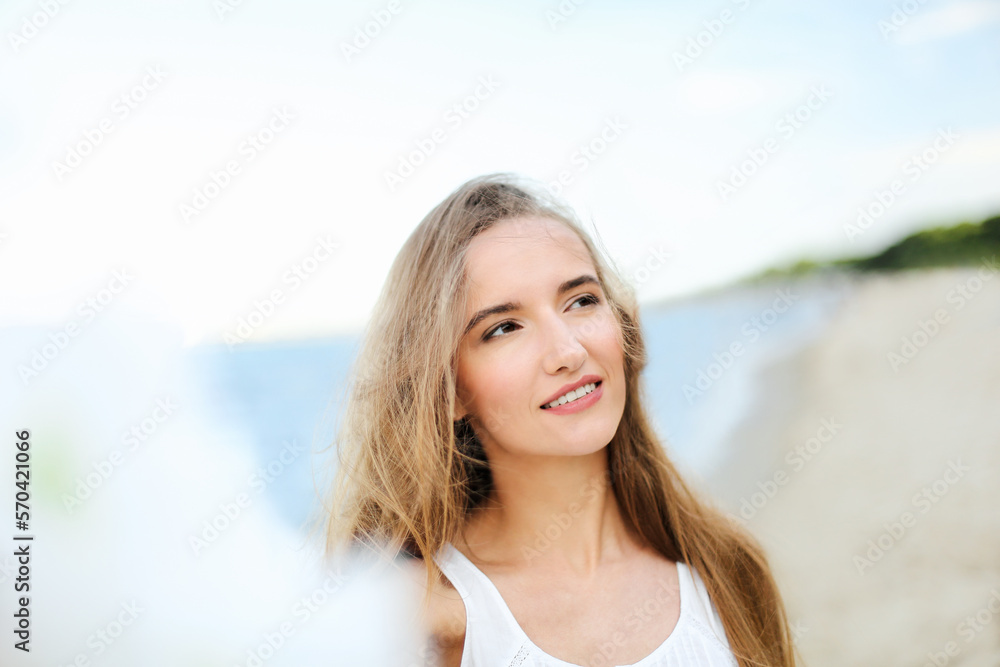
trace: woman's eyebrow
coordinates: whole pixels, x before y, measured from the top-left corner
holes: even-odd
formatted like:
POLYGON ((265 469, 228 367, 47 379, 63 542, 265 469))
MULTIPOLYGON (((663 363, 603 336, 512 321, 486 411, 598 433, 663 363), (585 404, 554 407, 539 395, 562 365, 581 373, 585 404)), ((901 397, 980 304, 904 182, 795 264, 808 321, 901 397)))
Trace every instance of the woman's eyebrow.
MULTIPOLYGON (((505 313, 515 311, 521 309, 523 305, 518 302, 507 302, 505 303, 496 305, 480 310, 471 318, 464 331, 463 336, 467 334, 480 322, 485 318, 492 315, 505 313)), ((556 294, 560 296, 582 285, 591 284, 599 287, 599 282, 595 276, 589 274, 585 274, 566 281, 559 285, 556 294)))

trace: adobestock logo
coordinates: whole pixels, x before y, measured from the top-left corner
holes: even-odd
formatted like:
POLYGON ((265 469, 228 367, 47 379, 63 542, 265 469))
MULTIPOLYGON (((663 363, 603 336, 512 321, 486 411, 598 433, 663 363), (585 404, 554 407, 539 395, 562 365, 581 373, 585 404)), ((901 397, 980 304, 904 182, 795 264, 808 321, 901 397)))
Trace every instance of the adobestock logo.
POLYGON ((885 41, 889 41, 889 36, 899 31, 918 12, 922 5, 926 4, 927 0, 905 0, 904 2, 893 5, 893 10, 887 19, 880 20, 877 25, 882 36, 885 41))
POLYGON ((802 470, 806 464, 819 454, 827 444, 833 440, 844 426, 833 417, 821 419, 820 427, 804 443, 796 445, 786 453, 784 460, 791 468, 790 473, 781 467, 775 471, 770 479, 757 482, 757 490, 746 497, 741 497, 738 516, 730 514, 731 518, 744 525, 756 516, 779 492, 781 488, 789 483, 793 474, 802 470))
POLYGON ((345 59, 349 63, 373 42, 392 21, 393 19, 402 9, 399 0, 390 0, 384 9, 379 9, 371 12, 372 20, 368 21, 362 26, 355 26, 352 42, 341 42, 340 49, 345 59))
POLYGON ((491 75, 478 77, 478 84, 472 93, 455 103, 444 112, 443 117, 446 127, 437 126, 427 136, 412 140, 415 148, 407 153, 398 155, 398 167, 393 171, 384 171, 384 180, 390 192, 394 192, 405 180, 414 174, 449 136, 449 131, 454 132, 480 108, 481 103, 491 97, 500 85, 491 75))
POLYGON ((145 610, 134 599, 129 602, 121 602, 120 609, 112 620, 89 635, 86 640, 86 647, 91 650, 77 653, 67 667, 90 667, 92 658, 96 658, 104 654, 125 632, 127 628, 132 626, 145 610))
POLYGON ((863 555, 855 555, 852 560, 859 574, 863 575, 889 552, 916 524, 920 516, 928 513, 972 468, 962 463, 961 459, 948 461, 948 467, 940 478, 925 486, 911 498, 911 504, 919 510, 919 514, 904 510, 896 519, 882 523, 883 532, 867 543, 868 548, 863 555))
POLYGON ((246 136, 238 148, 237 153, 239 157, 227 161, 222 169, 210 171, 207 182, 195 188, 190 203, 186 201, 179 204, 179 212, 184 223, 191 224, 194 218, 198 216, 232 184, 236 176, 240 174, 245 166, 253 161, 283 132, 287 129, 295 118, 295 114, 286 105, 272 110, 273 114, 260 129, 246 136))
POLYGON ((650 280, 653 274, 667 265, 669 259, 673 257, 672 253, 665 250, 661 244, 657 247, 649 247, 646 259, 632 273, 633 282, 636 287, 640 286, 650 280))
MULTIPOLYGON (((956 625, 954 634, 963 638, 966 644, 970 643, 989 626, 1000 612, 1000 590, 994 586, 989 592, 989 597, 982 606, 966 616, 956 625)), ((940 651, 927 652, 927 660, 922 667, 944 667, 961 654, 962 648, 955 639, 947 641, 942 647, 940 651)))
MULTIPOLYGON (((939 308, 926 319, 919 320, 911 333, 900 338, 900 347, 886 353, 887 362, 894 373, 898 373, 901 366, 907 365, 940 334, 943 329, 951 320, 951 315, 947 308, 939 308)), ((947 292, 945 299, 947 303, 954 305, 953 310, 957 312, 966 306, 984 287, 986 282, 992 279, 1000 269, 995 255, 989 259, 984 259, 975 275, 957 284, 947 292)))
POLYGON ((67 512, 71 515, 78 509, 106 482, 111 478, 117 468, 125 462, 127 453, 134 452, 158 431, 160 427, 172 416, 178 407, 169 396, 155 399, 156 405, 148 415, 122 434, 121 440, 126 450, 115 448, 103 459, 92 464, 92 470, 84 476, 78 478, 72 494, 62 493, 61 500, 67 512))
POLYGON ((254 493, 242 492, 238 493, 230 500, 217 505, 219 511, 203 521, 199 531, 188 536, 188 543, 195 557, 199 557, 212 544, 219 540, 228 529, 237 523, 241 516, 253 506, 255 497, 264 493, 280 476, 284 474, 306 449, 293 441, 283 441, 281 451, 265 465, 257 468, 247 479, 247 485, 254 493))
POLYGON ((586 0, 561 0, 555 9, 546 10, 545 17, 551 30, 555 31, 559 25, 566 22, 576 11, 578 7, 586 2, 586 0))
MULTIPOLYGON (((868 203, 858 207, 855 223, 842 225, 848 240, 853 241, 867 231, 878 219, 882 217, 907 190, 907 182, 902 178, 895 178, 888 185, 873 192, 873 196, 868 203)), ((937 135, 931 144, 919 152, 911 155, 902 164, 900 169, 904 177, 908 175, 910 183, 915 183, 951 148, 960 136, 949 127, 938 129, 937 135)))
POLYGON ((286 303, 286 297, 300 288, 332 257, 341 244, 332 240, 331 234, 324 237, 318 237, 310 252, 306 256, 292 264, 282 275, 282 284, 290 286, 286 290, 281 287, 272 288, 265 296, 254 299, 252 308, 246 315, 240 317, 234 329, 223 334, 223 339, 231 353, 236 346, 249 340, 264 323, 274 316, 280 306, 286 303))
POLYGON ((140 82, 116 98, 109 110, 115 116, 105 116, 92 128, 85 129, 81 140, 67 147, 63 162, 56 161, 52 163, 53 171, 60 183, 71 173, 83 164, 85 158, 91 155, 116 128, 116 123, 124 122, 165 80, 167 73, 163 71, 160 65, 146 66, 145 73, 140 82))
POLYGON ((302 625, 306 624, 331 599, 349 583, 349 578, 339 570, 331 572, 320 585, 294 603, 288 616, 271 631, 260 634, 261 641, 253 647, 246 650, 246 658, 242 663, 236 663, 238 667, 262 667, 269 660, 273 658, 302 625))
MULTIPOLYGON (((745 343, 740 340, 734 340, 724 351, 712 353, 713 361, 703 368, 698 368, 694 384, 683 384, 682 391, 689 405, 693 405, 695 400, 711 388, 735 363, 736 359, 746 352, 745 343)), ((787 288, 775 290, 776 297, 771 306, 745 321, 741 328, 741 332, 747 339, 746 344, 752 344, 759 340, 771 327, 800 297, 787 288)))
POLYGON ((733 166, 728 179, 716 181, 716 189, 722 201, 726 202, 756 174, 782 146, 782 141, 788 141, 813 118, 814 114, 822 108, 833 95, 824 84, 812 87, 804 102, 782 116, 774 125, 776 134, 767 138, 758 146, 752 147, 746 151, 747 158, 733 166))
MULTIPOLYGON (((569 158, 570 165, 579 173, 586 171, 595 161, 607 151, 610 145, 618 140, 625 129, 631 126, 619 116, 606 120, 604 125, 598 133, 586 142, 579 145, 576 150, 569 158)), ((573 168, 559 169, 556 179, 548 182, 547 188, 552 197, 557 197, 576 180, 573 168)))
POLYGON ((76 312, 82 317, 81 322, 73 318, 59 330, 48 335, 49 342, 31 351, 28 365, 18 364, 18 374, 25 386, 40 375, 69 345, 70 341, 77 336, 96 319, 99 313, 103 312, 134 279, 127 268, 114 271, 111 279, 104 288, 79 303, 76 312))
POLYGON ((62 6, 68 5, 69 0, 41 0, 39 4, 40 10, 22 18, 20 30, 16 33, 12 31, 8 33, 8 38, 14 53, 18 53, 27 42, 37 36, 44 27, 61 12, 62 6))
MULTIPOLYGON (((682 50, 673 52, 673 59, 678 72, 683 72, 685 68, 691 65, 707 51, 725 31, 727 26, 734 22, 737 15, 732 9, 724 8, 719 13, 717 17, 702 21, 703 29, 688 38, 685 46, 682 50)), ((746 10, 750 4, 750 0, 732 0, 734 4, 741 10, 746 10)))

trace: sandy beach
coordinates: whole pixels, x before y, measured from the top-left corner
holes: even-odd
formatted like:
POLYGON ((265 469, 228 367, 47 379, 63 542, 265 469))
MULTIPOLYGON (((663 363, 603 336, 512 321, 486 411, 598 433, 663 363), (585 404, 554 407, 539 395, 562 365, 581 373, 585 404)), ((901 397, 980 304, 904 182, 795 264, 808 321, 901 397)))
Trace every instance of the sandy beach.
POLYGON ((733 457, 704 483, 725 509, 741 519, 766 547, 793 623, 799 649, 806 665, 930 665, 995 666, 1000 664, 1000 360, 1000 281, 997 264, 860 277, 824 332, 798 352, 758 374, 755 384, 760 393, 753 413, 732 434, 733 457))

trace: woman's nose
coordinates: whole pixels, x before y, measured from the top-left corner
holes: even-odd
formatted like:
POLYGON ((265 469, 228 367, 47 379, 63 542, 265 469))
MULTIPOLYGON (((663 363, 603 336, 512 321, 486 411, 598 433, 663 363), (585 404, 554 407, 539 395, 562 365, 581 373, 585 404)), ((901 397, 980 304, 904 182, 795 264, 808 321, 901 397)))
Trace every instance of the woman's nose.
POLYGON ((581 366, 587 357, 587 350, 578 340, 579 332, 574 327, 557 317, 553 317, 545 326, 546 335, 544 368, 547 373, 556 373, 565 368, 571 371, 575 370, 581 366))

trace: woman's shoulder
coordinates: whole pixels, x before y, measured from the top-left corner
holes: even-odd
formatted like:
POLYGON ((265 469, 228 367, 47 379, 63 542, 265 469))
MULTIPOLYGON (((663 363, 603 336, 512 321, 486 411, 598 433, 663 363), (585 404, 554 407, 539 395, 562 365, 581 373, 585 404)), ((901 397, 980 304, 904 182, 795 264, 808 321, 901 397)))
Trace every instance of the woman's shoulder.
MULTIPOLYGON (((421 606, 421 618, 425 631, 434 642, 442 657, 441 667, 456 667, 460 664, 466 629, 466 609, 462 597, 443 573, 439 572, 426 606, 421 606)), ((427 585, 427 569, 424 560, 418 558, 406 559, 403 569, 413 580, 421 596, 427 585)))

